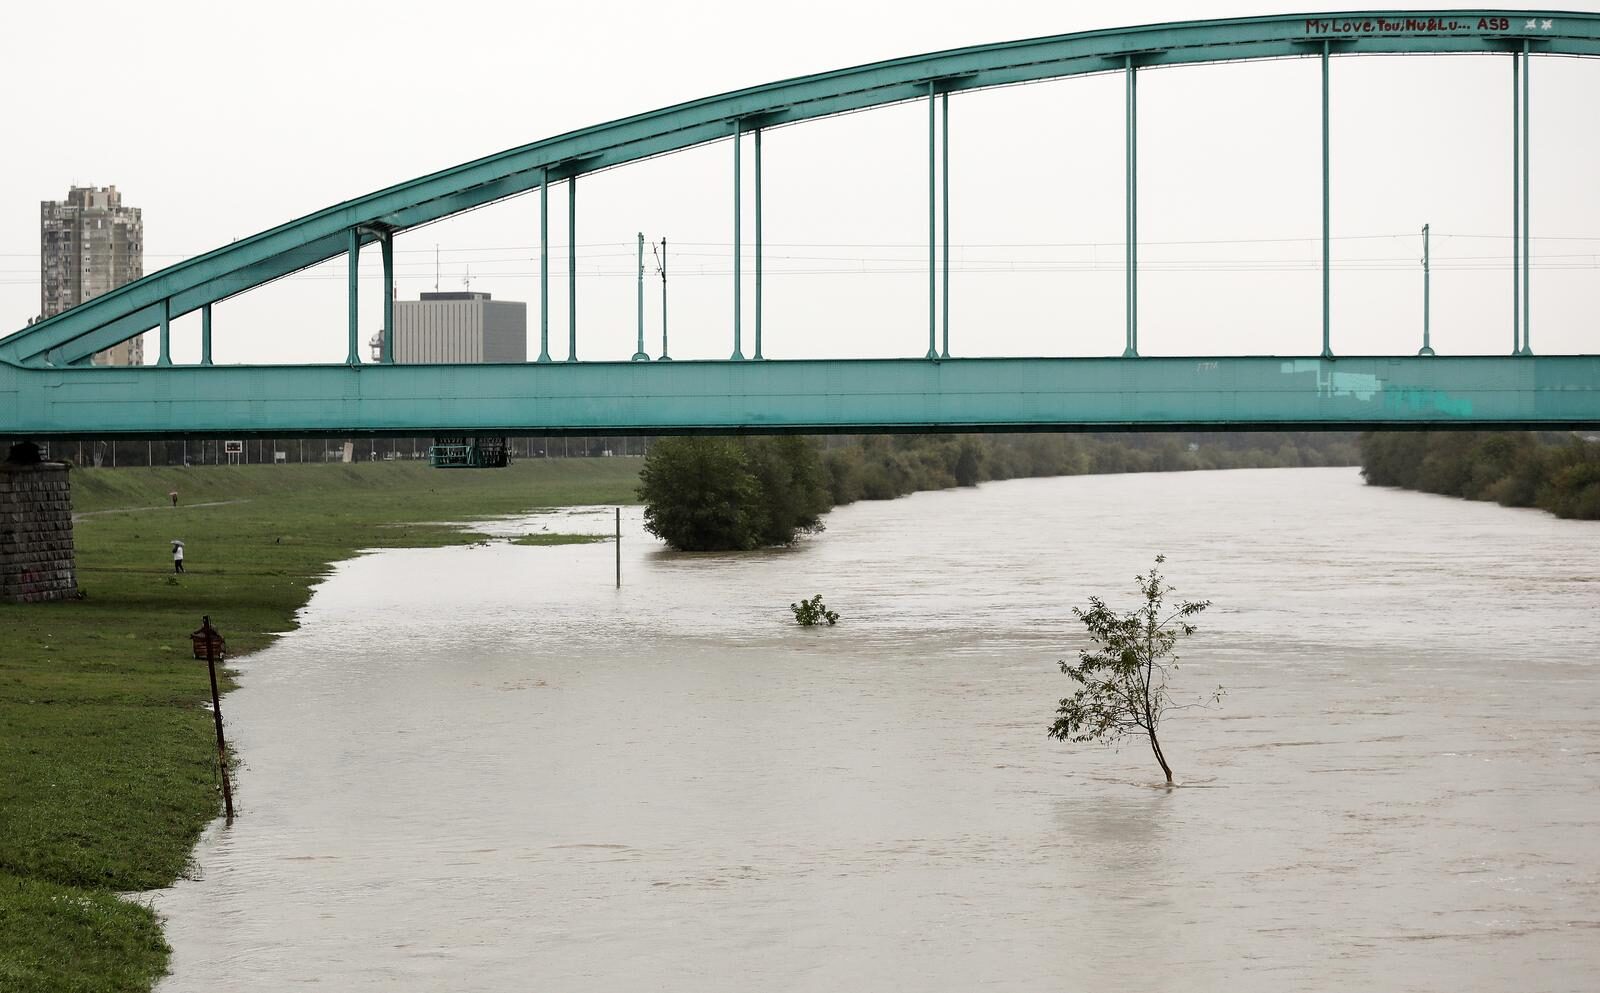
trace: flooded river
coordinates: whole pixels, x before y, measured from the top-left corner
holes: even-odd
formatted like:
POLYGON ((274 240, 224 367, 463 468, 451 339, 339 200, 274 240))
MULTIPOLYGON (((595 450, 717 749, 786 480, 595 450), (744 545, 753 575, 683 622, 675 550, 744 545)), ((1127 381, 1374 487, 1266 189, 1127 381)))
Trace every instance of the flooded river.
MULTIPOLYGON (((223 703, 243 766, 236 779, 242 819, 203 837, 193 879, 155 896, 175 952, 163 993, 289 989, 549 991, 1005 991, 1594 990, 1600 965, 1600 526, 1444 498, 1364 487, 1352 468, 1110 476, 1018 481, 839 508, 824 533, 784 552, 687 556, 668 553, 624 510, 623 589, 614 589, 612 544, 387 551, 341 563, 304 610, 301 629, 240 665, 243 686, 223 703), (1167 792, 1146 746, 1062 745, 1044 734, 1068 682, 1056 664, 1083 644, 1069 610, 1093 593, 1131 607, 1132 579, 1161 551, 1181 595, 1214 600, 1173 684, 1180 698, 1225 685, 1223 707, 1171 716, 1162 739, 1182 788, 1167 792), (836 629, 799 629, 787 604, 817 591, 844 616, 836 629)), ((610 509, 507 523, 500 530, 611 530, 610 509)))

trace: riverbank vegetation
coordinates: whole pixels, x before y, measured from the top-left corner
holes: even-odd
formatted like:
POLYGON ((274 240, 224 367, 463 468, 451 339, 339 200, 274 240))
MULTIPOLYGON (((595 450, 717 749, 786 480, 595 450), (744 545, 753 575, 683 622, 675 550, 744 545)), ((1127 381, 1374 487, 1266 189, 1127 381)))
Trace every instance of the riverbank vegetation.
POLYGON ((1510 507, 1537 507, 1562 518, 1600 519, 1600 445, 1565 433, 1467 432, 1396 432, 1363 434, 1360 441, 1362 473, 1368 484, 1397 487, 1474 500, 1491 501, 1510 507))
MULTIPOLYGON (((209 613, 236 655, 258 650, 294 625, 294 615, 331 564, 367 548, 435 546, 476 542, 486 537, 443 522, 577 504, 632 502, 640 463, 635 459, 529 460, 501 470, 435 470, 418 463, 75 470, 72 474, 79 583, 86 599, 54 604, 0 605, 0 989, 11 991, 144 991, 165 971, 168 951, 153 911, 115 894, 168 886, 183 872, 200 831, 220 810, 205 665, 192 660, 187 634, 209 613), (167 543, 176 538, 188 545, 187 574, 173 577, 167 543)), ((248 783, 237 793, 241 817, 251 816, 248 783)))
POLYGON ((1276 433, 1147 434, 1086 435, 1042 434, 941 436, 927 435, 864 436, 826 445, 824 457, 832 503, 845 504, 862 499, 892 499, 915 491, 975 485, 984 481, 1068 475, 1339 465, 1355 465, 1358 459, 1357 439, 1351 434, 1276 433))
POLYGON ((1129 434, 1121 435, 904 435, 833 438, 673 438, 657 440, 650 448, 641 476, 640 497, 645 506, 646 529, 682 551, 741 550, 792 544, 799 536, 823 530, 822 516, 834 506, 862 500, 890 500, 916 491, 976 485, 989 480, 1083 474, 1356 464, 1358 453, 1355 437, 1348 434, 1129 434))
POLYGON ((611 540, 607 535, 545 532, 540 532, 518 536, 510 539, 510 544, 522 546, 548 546, 599 543, 611 540))
POLYGON ((809 599, 791 603, 790 608, 798 624, 802 626, 836 625, 840 617, 839 613, 830 609, 823 600, 822 594, 818 593, 809 599))
POLYGON ((653 443, 640 474, 639 497, 645 505, 645 529, 680 551, 743 550, 790 544, 800 535, 822 530, 821 516, 832 506, 828 474, 824 472, 817 445, 808 438, 788 436, 756 438, 664 438, 653 443))

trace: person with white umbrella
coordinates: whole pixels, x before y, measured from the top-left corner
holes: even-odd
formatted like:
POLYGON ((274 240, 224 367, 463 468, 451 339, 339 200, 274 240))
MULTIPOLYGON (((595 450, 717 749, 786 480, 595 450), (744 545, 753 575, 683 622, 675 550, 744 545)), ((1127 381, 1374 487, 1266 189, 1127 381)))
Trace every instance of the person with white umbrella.
POLYGON ((171 542, 174 567, 175 574, 182 574, 185 572, 184 565, 184 542, 180 540, 175 539, 171 542))

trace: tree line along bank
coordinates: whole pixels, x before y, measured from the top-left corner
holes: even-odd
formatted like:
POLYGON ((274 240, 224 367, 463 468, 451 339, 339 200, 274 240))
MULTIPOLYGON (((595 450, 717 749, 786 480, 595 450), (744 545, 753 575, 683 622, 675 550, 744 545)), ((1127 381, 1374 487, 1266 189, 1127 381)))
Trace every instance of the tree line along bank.
POLYGON ((685 551, 742 550, 790 544, 801 535, 823 530, 822 518, 832 507, 861 500, 893 499, 916 491, 968 486, 991 480, 1085 474, 1357 464, 1359 452, 1354 434, 1262 432, 1252 433, 1071 435, 1057 434, 985 435, 880 435, 816 439, 797 436, 755 438, 693 437, 656 439, 650 446, 639 481, 647 529, 676 549, 685 551))
POLYGON ((1369 484, 1402 488, 1474 500, 1491 501, 1510 507, 1537 507, 1562 518, 1600 519, 1600 444, 1572 434, 1557 432, 1459 432, 1366 433, 1360 439, 1362 474, 1369 484))

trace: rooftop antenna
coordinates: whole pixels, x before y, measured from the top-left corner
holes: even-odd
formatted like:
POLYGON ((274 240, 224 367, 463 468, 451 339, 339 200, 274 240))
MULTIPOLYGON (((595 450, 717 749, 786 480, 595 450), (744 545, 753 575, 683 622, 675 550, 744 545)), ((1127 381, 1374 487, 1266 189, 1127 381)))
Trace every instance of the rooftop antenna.
POLYGON ((439 259, 439 246, 436 242, 435 251, 436 256, 435 261, 435 280, 434 289, 437 294, 439 288, 439 274, 440 270, 439 259))
POLYGON ((470 291, 471 276, 470 271, 470 264, 467 264, 465 270, 465 274, 463 278, 463 284, 466 289, 470 291))

